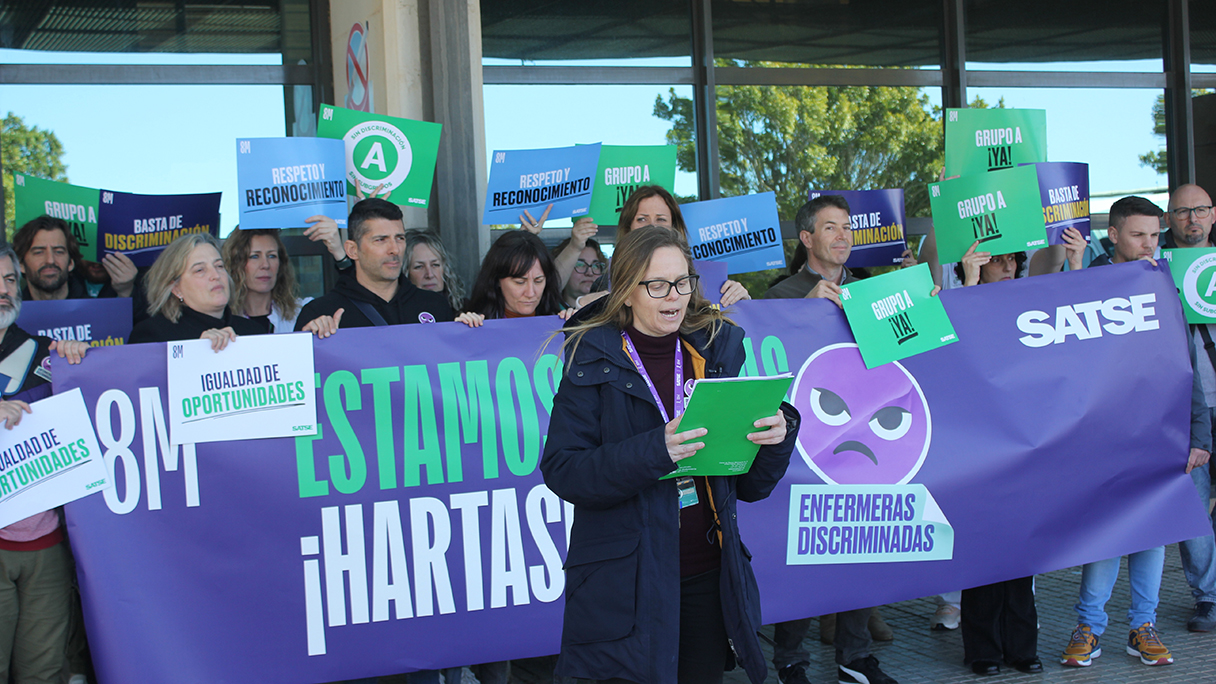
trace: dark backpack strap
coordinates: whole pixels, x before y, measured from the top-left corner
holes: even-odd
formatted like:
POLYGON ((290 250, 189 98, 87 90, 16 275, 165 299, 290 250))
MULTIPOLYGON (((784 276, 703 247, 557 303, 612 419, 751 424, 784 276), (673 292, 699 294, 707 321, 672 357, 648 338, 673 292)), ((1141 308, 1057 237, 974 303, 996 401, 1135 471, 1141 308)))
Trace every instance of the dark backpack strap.
POLYGON ((1214 370, 1216 370, 1216 344, 1210 334, 1207 324, 1196 324, 1195 326, 1198 330, 1203 341, 1208 357, 1212 364, 1214 370))
POLYGON ((384 318, 374 307, 370 302, 351 300, 355 305, 375 326, 379 327, 388 325, 384 318))

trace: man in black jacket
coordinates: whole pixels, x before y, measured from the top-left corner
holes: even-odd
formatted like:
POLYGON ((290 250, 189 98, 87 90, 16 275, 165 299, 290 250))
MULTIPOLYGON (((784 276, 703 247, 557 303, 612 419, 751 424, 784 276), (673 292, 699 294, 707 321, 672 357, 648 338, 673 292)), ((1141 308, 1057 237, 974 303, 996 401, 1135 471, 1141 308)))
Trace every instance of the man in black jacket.
POLYGON ((379 198, 368 198, 354 205, 348 220, 348 238, 344 244, 346 254, 355 267, 342 272, 334 290, 304 306, 297 319, 296 330, 312 332, 320 337, 327 337, 339 328, 344 328, 453 321, 454 315, 445 297, 437 293, 416 288, 403 273, 405 234, 401 211, 397 206, 379 198))

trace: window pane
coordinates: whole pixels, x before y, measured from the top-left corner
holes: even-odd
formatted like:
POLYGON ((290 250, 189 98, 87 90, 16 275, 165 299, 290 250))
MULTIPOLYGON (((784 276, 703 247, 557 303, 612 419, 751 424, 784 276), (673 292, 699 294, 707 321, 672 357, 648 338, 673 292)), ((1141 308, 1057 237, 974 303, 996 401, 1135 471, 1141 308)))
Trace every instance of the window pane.
POLYGON ((686 66, 690 64, 691 37, 689 4, 687 0, 579 0, 575 2, 553 2, 549 0, 481 0, 482 50, 483 56, 538 64, 554 60, 593 60, 683 57, 683 61, 673 66, 686 66))
MULTIPOLYGON (((666 135, 672 124, 655 116, 656 97, 666 101, 673 88, 678 97, 691 98, 692 87, 638 86, 536 86, 488 85, 483 89, 486 129, 486 163, 488 169, 493 150, 548 148, 599 142, 615 145, 667 145, 666 135)), ((675 188, 678 195, 695 197, 698 193, 695 172, 677 170, 675 188)), ((572 225, 569 218, 545 222, 547 227, 559 227, 572 225)))
POLYGON ((1216 72, 1216 3, 1206 2, 1190 2, 1189 7, 1190 11, 1189 18, 1191 33, 1191 48, 1192 70, 1198 72, 1216 72))
POLYGON ((54 51, 121 53, 287 53, 292 62, 311 54, 309 0, 232 4, 192 2, 124 3, 70 2, 53 0, 49 2, 14 2, 0 14, 0 48, 54 51))
POLYGON ((1166 0, 1113 0, 1103 3, 1071 3, 1054 0, 965 0, 967 68, 980 68, 977 63, 1010 63, 1049 62, 1064 63, 1064 71, 1127 71, 1118 62, 1148 60, 1141 63, 1146 71, 1162 71, 1163 29, 1166 18, 1166 0))
MULTIPOLYGON (((0 97, 4 110, 23 118, 25 125, 52 131, 62 144, 69 182, 84 186, 145 194, 168 194, 222 192, 221 235, 226 235, 238 221, 236 169, 236 138, 241 137, 277 137, 285 135, 284 86, 52 86, 0 85, 0 97)), ((6 175, 15 170, 6 159, 6 175)))
POLYGON ((828 65, 895 66, 922 66, 937 67, 940 63, 940 37, 943 23, 940 2, 907 2, 896 0, 873 0, 854 2, 815 0, 789 0, 782 2, 756 2, 749 0, 714 0, 712 4, 714 47, 715 57, 742 60, 828 65))
POLYGON ((1147 193, 1166 184, 1166 177, 1140 161, 1140 157, 1165 148, 1164 138, 1154 135, 1153 106, 1163 91, 1152 89, 967 88, 968 99, 980 98, 993 107, 1002 99, 1006 107, 1045 109, 1047 113, 1048 160, 1053 161, 1073 161, 1089 163, 1091 196, 1114 192, 1120 196, 1147 193))

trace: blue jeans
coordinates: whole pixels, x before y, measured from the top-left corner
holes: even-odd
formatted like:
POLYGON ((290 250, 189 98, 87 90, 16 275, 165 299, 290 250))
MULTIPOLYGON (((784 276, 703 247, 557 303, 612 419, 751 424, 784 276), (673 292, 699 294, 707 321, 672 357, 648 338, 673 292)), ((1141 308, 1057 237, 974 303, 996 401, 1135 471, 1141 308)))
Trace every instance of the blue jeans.
MULTIPOLYGON (((1155 623, 1164 563, 1164 547, 1158 547, 1127 555, 1131 590, 1131 603, 1128 613, 1129 624, 1134 628, 1146 623, 1155 623)), ((1085 564, 1083 568, 1079 601, 1075 606, 1079 623, 1090 625, 1095 635, 1102 635, 1109 621, 1104 606, 1110 597, 1119 572, 1120 558, 1116 558, 1085 564)))
MULTIPOLYGON (((1179 548, 1183 568, 1196 603, 1203 602, 1216 602, 1216 538, 1211 534, 1180 542, 1179 548)), ((1209 468, 1207 464, 1192 470, 1191 476, 1208 517, 1210 526, 1212 522, 1209 510, 1211 494, 1211 480, 1209 468)), ((1213 417, 1216 420, 1216 409, 1212 409, 1213 417)))

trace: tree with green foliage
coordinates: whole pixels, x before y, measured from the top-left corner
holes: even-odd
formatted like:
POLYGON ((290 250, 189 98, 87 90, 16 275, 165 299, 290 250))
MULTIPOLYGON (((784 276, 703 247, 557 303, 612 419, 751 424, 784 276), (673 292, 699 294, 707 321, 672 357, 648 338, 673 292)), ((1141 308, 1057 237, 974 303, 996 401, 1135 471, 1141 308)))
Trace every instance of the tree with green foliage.
POLYGON ((66 167, 62 160, 64 152, 63 146, 53 132, 35 127, 27 127, 21 117, 9 112, 0 127, 0 164, 3 170, 4 210, 4 223, 6 230, 6 239, 10 240, 16 230, 13 173, 22 173, 54 181, 67 182, 66 167))
MULTIPOLYGON (((1164 147, 1158 150, 1139 155, 1140 165, 1154 169, 1159 174, 1164 175, 1168 174, 1168 153, 1164 147)), ((1158 94, 1151 111, 1152 120, 1154 124, 1153 133, 1165 142, 1167 133, 1166 126, 1165 103, 1164 94, 1158 94)), ((1191 98, 1215 92, 1207 89, 1194 89, 1191 98)))
MULTIPOLYGON (((781 217, 791 220, 811 189, 862 189, 905 188, 908 215, 929 215, 927 184, 935 180, 945 158, 941 113, 917 87, 811 86, 720 86, 716 88, 721 188, 724 197, 774 191, 781 217)), ((679 147, 678 160, 681 170, 695 171, 694 126, 692 100, 676 96, 673 88, 666 100, 658 96, 653 114, 673 124, 666 139, 679 147)), ((775 66, 764 61, 747 66, 775 66)))

